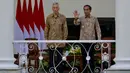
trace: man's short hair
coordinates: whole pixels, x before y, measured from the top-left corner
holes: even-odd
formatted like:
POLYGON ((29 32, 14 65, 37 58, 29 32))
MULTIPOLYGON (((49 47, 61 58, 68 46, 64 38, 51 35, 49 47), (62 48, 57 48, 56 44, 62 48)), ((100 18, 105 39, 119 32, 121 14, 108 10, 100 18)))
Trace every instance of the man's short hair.
POLYGON ((89 7, 90 10, 92 10, 92 7, 89 5, 84 5, 83 10, 85 7, 89 7))
POLYGON ((59 3, 57 2, 55 2, 51 5, 53 6, 54 5, 58 5, 59 7, 59 3))

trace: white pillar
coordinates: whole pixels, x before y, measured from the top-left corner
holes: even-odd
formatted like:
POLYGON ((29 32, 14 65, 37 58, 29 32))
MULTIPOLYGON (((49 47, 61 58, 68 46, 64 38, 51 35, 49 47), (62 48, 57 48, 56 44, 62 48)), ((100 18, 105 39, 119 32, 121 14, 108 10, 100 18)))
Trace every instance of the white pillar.
POLYGON ((130 40, 130 8, 129 10, 130 4, 129 5, 130 1, 130 0, 116 0, 116 59, 115 57, 116 64, 111 67, 108 71, 110 73, 130 73, 130 42, 129 44, 130 40))
POLYGON ((13 53, 13 47, 12 43, 13 39, 13 33, 14 27, 13 29, 14 23, 15 13, 14 9, 15 5, 14 1, 16 0, 0 0, 0 73, 4 73, 6 70, 7 72, 8 73, 14 73, 12 72, 8 72, 10 70, 14 70, 18 69, 18 66, 14 64, 15 58, 14 60, 13 53))

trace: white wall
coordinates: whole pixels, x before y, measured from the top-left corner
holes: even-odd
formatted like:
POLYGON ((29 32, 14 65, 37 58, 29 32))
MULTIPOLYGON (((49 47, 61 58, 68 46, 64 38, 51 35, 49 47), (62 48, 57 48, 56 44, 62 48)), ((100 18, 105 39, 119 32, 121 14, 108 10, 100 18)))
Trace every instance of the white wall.
MULTIPOLYGON (((84 15, 83 10, 83 6, 87 4, 91 5, 93 9, 92 8, 92 13, 94 16, 101 17, 115 17, 115 0, 56 0, 59 2, 60 6, 60 12, 62 13, 67 17, 73 17, 73 13, 75 9, 79 11, 81 16, 84 15)), ((52 12, 51 8, 52 6, 52 2, 55 0, 44 0, 44 2, 45 12, 46 16, 52 12)))
MULTIPOLYGON (((43 0, 44 4, 45 17, 51 13, 52 13, 52 4, 54 1, 58 1, 60 5, 60 12, 66 16, 67 17, 73 17, 73 14, 74 10, 78 10, 79 11, 81 16, 84 15, 83 10, 83 6, 87 4, 91 5, 93 9, 92 8, 92 13, 94 16, 101 17, 115 17, 115 0, 43 0)), ((32 5, 34 9, 34 1, 36 0, 32 0, 32 5)), ((28 4, 28 2, 30 0, 26 0, 28 4)), ((23 2, 23 0, 20 1, 23 2)), ((40 2, 40 0, 37 1, 40 2)), ((18 0, 13 0, 16 1, 18 0)))
POLYGON ((6 59, 13 58, 13 44, 12 46, 13 38, 13 32, 14 18, 14 0, 0 0, 0 62, 2 58, 3 59, 5 60, 6 59))

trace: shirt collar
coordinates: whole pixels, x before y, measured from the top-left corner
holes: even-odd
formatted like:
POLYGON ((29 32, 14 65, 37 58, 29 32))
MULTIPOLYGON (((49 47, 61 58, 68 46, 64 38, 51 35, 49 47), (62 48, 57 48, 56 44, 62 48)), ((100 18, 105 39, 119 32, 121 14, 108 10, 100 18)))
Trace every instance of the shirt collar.
MULTIPOLYGON (((92 18, 91 14, 90 17, 91 18, 92 18)), ((85 18, 89 18, 87 17, 85 16, 85 18)))
POLYGON ((56 16, 53 12, 52 14, 53 15, 51 16, 55 18, 60 17, 60 13, 57 15, 56 16))

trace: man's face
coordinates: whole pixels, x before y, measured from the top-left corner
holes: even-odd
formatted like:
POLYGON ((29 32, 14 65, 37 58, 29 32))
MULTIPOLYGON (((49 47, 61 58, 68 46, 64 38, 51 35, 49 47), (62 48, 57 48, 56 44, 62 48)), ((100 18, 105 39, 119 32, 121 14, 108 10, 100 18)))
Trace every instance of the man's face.
POLYGON ((86 16, 90 15, 91 11, 89 7, 87 5, 85 8, 84 6, 84 10, 85 16, 86 16))
POLYGON ((56 4, 52 6, 52 8, 53 12, 57 14, 58 12, 59 14, 59 5, 56 4))

